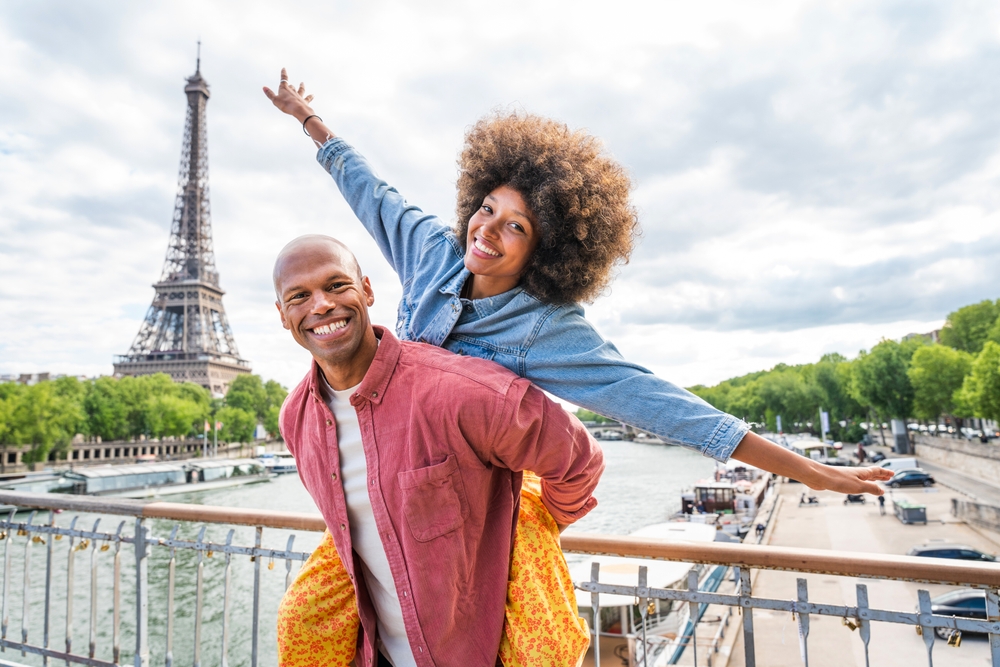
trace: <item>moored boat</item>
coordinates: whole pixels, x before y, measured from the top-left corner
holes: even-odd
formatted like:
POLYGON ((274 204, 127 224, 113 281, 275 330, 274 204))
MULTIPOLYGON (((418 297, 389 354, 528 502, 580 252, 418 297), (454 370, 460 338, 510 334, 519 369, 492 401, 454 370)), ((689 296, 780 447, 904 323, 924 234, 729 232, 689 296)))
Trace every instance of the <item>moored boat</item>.
MULTIPOLYGON (((642 614, 634 597, 602 593, 600 597, 600 660, 602 664, 623 664, 631 666, 647 664, 651 667, 676 664, 688 643, 706 605, 699 605, 695 617, 691 618, 691 605, 669 601, 653 600, 648 608, 644 629, 642 614)), ((640 566, 647 567, 647 584, 652 588, 686 589, 689 573, 696 572, 699 580, 698 590, 715 591, 724 578, 727 567, 701 566, 690 563, 607 556, 596 556, 571 566, 570 571, 574 582, 590 581, 592 564, 599 563, 599 580, 602 584, 635 586, 640 566)), ((643 527, 630 536, 689 542, 715 542, 717 530, 715 526, 700 523, 670 522, 643 527)), ((578 592, 577 600, 581 616, 587 620, 593 637, 595 622, 590 595, 578 592)), ((586 667, 594 664, 594 639, 583 663, 586 667)))

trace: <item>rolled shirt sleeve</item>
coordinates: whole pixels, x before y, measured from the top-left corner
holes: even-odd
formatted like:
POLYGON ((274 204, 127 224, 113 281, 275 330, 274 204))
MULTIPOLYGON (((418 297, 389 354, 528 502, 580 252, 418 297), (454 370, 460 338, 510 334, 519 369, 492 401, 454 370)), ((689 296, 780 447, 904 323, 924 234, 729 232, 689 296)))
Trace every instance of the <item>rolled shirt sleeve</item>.
POLYGON ((558 524, 567 525, 577 521, 591 511, 598 504, 593 495, 604 468, 603 452, 581 423, 536 387, 521 378, 512 383, 495 412, 495 422, 491 428, 494 438, 487 455, 492 462, 515 471, 529 470, 538 475, 542 483, 542 501, 558 524))

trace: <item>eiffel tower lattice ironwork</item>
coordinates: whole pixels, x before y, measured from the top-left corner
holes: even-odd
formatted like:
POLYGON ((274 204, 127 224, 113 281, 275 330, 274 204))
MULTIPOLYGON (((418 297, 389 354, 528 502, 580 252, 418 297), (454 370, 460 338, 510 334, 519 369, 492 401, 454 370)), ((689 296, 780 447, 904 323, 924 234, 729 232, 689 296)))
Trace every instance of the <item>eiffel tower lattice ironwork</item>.
POLYGON ((208 158, 205 109, 210 95, 208 84, 200 73, 200 53, 195 74, 188 78, 185 88, 188 104, 176 199, 170 239, 160 281, 154 284, 155 296, 128 354, 115 357, 114 369, 116 376, 143 375, 161 372, 167 373, 176 381, 190 381, 206 387, 217 396, 224 395, 230 382, 239 374, 250 373, 250 364, 240 357, 222 302, 223 294, 215 264, 210 214, 208 158))

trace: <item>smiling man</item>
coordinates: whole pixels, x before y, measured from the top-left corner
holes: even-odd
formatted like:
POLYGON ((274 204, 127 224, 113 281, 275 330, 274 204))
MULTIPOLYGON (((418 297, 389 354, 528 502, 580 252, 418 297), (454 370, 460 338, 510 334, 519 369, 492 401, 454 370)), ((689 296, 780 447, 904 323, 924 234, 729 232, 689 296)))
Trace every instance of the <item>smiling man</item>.
POLYGON ((532 469, 541 479, 541 500, 560 526, 577 521, 597 504, 592 495, 604 466, 601 451, 581 424, 531 384, 492 362, 460 356, 430 345, 398 341, 387 329, 370 324, 368 312, 375 295, 352 253, 340 241, 322 235, 297 238, 282 250, 274 266, 274 283, 282 324, 315 359, 308 374, 289 396, 282 409, 281 432, 298 463, 299 475, 324 517, 354 588, 361 628, 357 648, 357 665, 494 666, 500 642, 522 471, 532 469))

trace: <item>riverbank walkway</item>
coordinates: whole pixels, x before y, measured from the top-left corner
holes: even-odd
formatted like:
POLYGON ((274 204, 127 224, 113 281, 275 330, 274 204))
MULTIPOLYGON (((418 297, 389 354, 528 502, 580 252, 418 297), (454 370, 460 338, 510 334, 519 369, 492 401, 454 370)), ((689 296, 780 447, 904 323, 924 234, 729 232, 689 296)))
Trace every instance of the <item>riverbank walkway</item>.
MULTIPOLYGON (((905 555, 911 547, 934 539, 964 544, 994 554, 1000 552, 1000 534, 974 529, 951 516, 951 497, 970 498, 945 485, 964 486, 960 475, 943 469, 941 483, 930 489, 918 488, 887 491, 886 515, 880 515, 877 501, 870 499, 864 504, 844 505, 842 495, 828 492, 810 492, 819 498, 819 505, 799 505, 800 495, 809 489, 795 482, 779 485, 781 501, 763 543, 768 545, 905 555), (892 514, 892 497, 926 505, 928 525, 904 525, 892 514)), ((894 581, 867 580, 807 574, 809 600, 833 604, 855 604, 855 584, 867 583, 871 604, 912 613, 917 589, 924 588, 934 597, 954 587, 894 581)), ((813 617, 809 638, 809 667, 863 667, 865 663, 857 631, 832 618, 813 617)), ((790 614, 757 610, 754 615, 757 664, 770 667, 801 666, 797 625, 790 614)), ((913 628, 877 623, 872 625, 871 664, 881 667, 909 667, 926 663, 926 647, 913 628)), ((990 665, 989 651, 986 636, 964 636, 960 647, 954 648, 937 641, 934 651, 935 667, 990 665)), ((754 586, 754 595, 778 597, 795 597, 797 573, 759 570, 754 586)), ((744 667, 741 633, 732 632, 732 649, 723 648, 713 662, 716 666, 728 663, 729 667, 744 667)), ((968 487, 984 495, 983 501, 991 500, 1000 490, 982 481, 968 487)), ((937 476, 938 467, 925 466, 937 476)))

